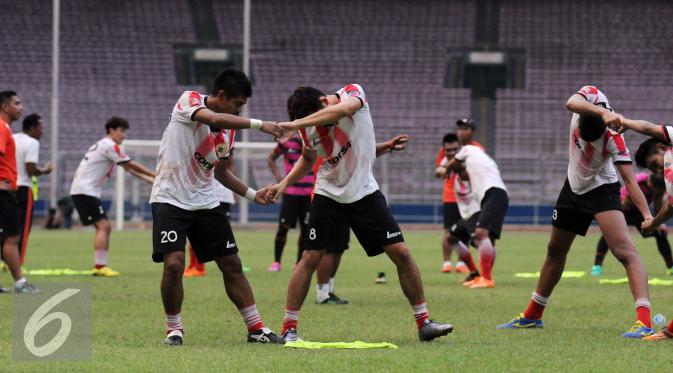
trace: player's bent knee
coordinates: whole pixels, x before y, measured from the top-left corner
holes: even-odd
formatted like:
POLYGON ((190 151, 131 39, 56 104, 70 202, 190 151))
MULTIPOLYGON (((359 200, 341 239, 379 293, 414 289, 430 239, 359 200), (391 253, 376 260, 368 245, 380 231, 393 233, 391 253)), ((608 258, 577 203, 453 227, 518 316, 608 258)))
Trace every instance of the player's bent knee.
POLYGON ((303 254, 300 262, 306 266, 313 269, 317 268, 324 254, 324 250, 304 250, 303 254))
POLYGON ((240 258, 237 254, 232 254, 234 255, 229 255, 218 257, 215 260, 220 270, 226 279, 227 275, 238 274, 243 273, 242 264, 240 258))

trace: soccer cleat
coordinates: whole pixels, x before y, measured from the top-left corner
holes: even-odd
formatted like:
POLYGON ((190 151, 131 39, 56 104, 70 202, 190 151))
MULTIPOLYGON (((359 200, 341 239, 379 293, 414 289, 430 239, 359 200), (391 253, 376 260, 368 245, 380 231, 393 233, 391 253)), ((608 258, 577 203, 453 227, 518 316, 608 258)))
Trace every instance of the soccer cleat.
POLYGON ((278 344, 283 344, 286 342, 281 338, 274 333, 268 328, 264 327, 256 331, 248 333, 247 342, 252 343, 278 344))
POLYGON ((317 304, 323 304, 328 305, 326 304, 335 305, 340 305, 349 304, 348 300, 342 299, 337 296, 333 293, 329 293, 329 297, 321 301, 316 301, 317 304))
POLYGON ((591 271, 591 275, 594 276, 601 276, 602 272, 602 266, 598 265, 593 265, 591 271))
POLYGON ((273 261, 275 262, 272 262, 268 269, 268 272, 279 272, 281 269, 281 263, 279 262, 273 261))
POLYGON ((36 294, 41 292, 41 291, 32 285, 26 282, 20 287, 14 287, 14 293, 19 294, 36 294))
POLYGON ((469 288, 472 289, 493 288, 495 288, 495 284, 494 280, 490 280, 485 278, 486 277, 478 277, 480 278, 470 285, 469 288))
POLYGON ((673 276, 673 267, 671 267, 668 271, 667 269, 667 274, 673 276))
POLYGON ((169 332, 164 342, 165 345, 170 346, 182 346, 183 344, 183 334, 181 330, 177 329, 169 332))
POLYGON ((206 275, 206 271, 204 270, 200 270, 196 268, 192 267, 187 267, 184 272, 183 277, 202 277, 206 275))
POLYGON ((513 319, 507 323, 503 324, 497 326, 496 329, 534 329, 543 328, 543 324, 542 320, 538 319, 529 319, 525 318, 522 312, 519 316, 513 319))
POLYGON ((665 328, 660 331, 651 335, 642 338, 642 340, 647 341, 656 341, 660 340, 673 339, 673 334, 672 334, 665 328))
POLYGON ((476 272, 474 272, 470 273, 462 283, 463 286, 468 287, 479 281, 479 280, 481 277, 478 271, 476 272))
POLYGON ((421 327, 418 332, 419 337, 420 341, 430 341, 436 338, 444 336, 452 332, 453 330, 453 326, 449 324, 441 324, 434 321, 430 319, 426 319, 421 327))
POLYGON ((641 339, 645 337, 653 335, 654 333, 653 329, 646 326, 638 319, 628 332, 622 333, 622 337, 626 338, 637 339, 641 339))
POLYGON ((110 267, 104 266, 105 267, 98 268, 94 268, 93 272, 93 276, 108 277, 116 277, 120 275, 120 273, 111 269, 110 267))
POLYGON ((294 328, 289 328, 291 329, 287 329, 284 333, 283 332, 280 338, 286 343, 289 342, 295 342, 302 341, 302 340, 298 335, 297 330, 294 328))
POLYGON ((0 293, 9 293, 11 292, 10 289, 2 287, 1 285, 0 288, 0 293))
POLYGON ((459 273, 468 273, 470 272, 468 267, 466 266, 464 262, 460 261, 456 264, 456 272, 459 273))
POLYGON ((445 261, 443 264, 442 268, 442 272, 445 273, 450 273, 452 270, 453 269, 452 264, 450 261, 445 261))
POLYGON ((387 283, 386 277, 384 272, 379 272, 375 280, 375 283, 378 284, 383 284, 387 283))

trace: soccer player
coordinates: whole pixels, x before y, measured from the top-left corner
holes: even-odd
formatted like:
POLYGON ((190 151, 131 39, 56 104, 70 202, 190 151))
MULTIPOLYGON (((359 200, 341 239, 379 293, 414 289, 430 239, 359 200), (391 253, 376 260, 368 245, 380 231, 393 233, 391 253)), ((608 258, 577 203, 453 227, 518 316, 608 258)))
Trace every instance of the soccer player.
MULTIPOLYGON (((346 222, 342 220, 341 224, 336 225, 335 231, 339 238, 334 240, 331 246, 327 248, 316 270, 316 292, 316 304, 324 304, 341 305, 349 303, 347 299, 340 298, 335 292, 335 277, 339 267, 343 253, 349 248, 350 236, 350 228, 346 222)), ((408 134, 398 135, 387 141, 376 144, 376 157, 395 151, 401 151, 405 149, 408 141, 408 134)), ((323 158, 318 158, 313 170, 315 175, 323 164, 323 158)), ((304 235, 304 243, 308 237, 304 235)))
POLYGON ((446 335, 453 330, 453 325, 436 323, 429 318, 419 271, 403 237, 401 230, 391 213, 373 175, 372 169, 376 156, 376 146, 373 123, 368 102, 362 87, 356 84, 349 84, 334 94, 327 95, 312 87, 299 87, 290 96, 287 103, 288 112, 291 122, 278 125, 285 130, 300 130, 303 142, 302 156, 289 174, 278 184, 270 187, 266 197, 270 200, 277 200, 289 186, 305 175, 310 170, 318 155, 326 160, 317 175, 315 193, 309 215, 308 238, 303 255, 291 277, 282 329, 282 338, 286 341, 296 341, 299 311, 307 295, 312 275, 318 266, 325 250, 341 237, 336 230, 343 221, 347 222, 364 248, 368 256, 375 256, 385 252, 397 267, 402 289, 411 304, 421 340, 426 341, 446 335))
MULTIPOLYGON (((227 131, 228 137, 226 143, 224 137, 224 131, 213 133, 215 146, 217 151, 219 145, 222 151, 217 153, 220 161, 224 163, 229 171, 235 175, 235 164, 233 156, 234 151, 233 147, 235 131, 227 131), (226 144, 229 144, 230 149, 228 154, 225 152, 226 144)), ((231 208, 235 202, 233 192, 225 187, 217 180, 214 184, 214 192, 219 199, 220 205, 225 212, 227 220, 230 221, 231 215, 231 208)), ((189 265, 185 268, 184 277, 202 277, 206 275, 205 264, 199 261, 190 242, 189 249, 189 265)))
POLYGON ((161 282, 161 294, 167 322, 166 345, 183 345, 183 329, 181 310, 184 293, 182 280, 184 269, 186 239, 192 244, 199 262, 204 263, 215 260, 222 274, 226 293, 239 310, 248 330, 247 342, 274 343, 284 343, 281 339, 265 326, 258 312, 252 289, 243 271, 236 242, 224 208, 214 190, 217 180, 234 192, 252 201, 265 204, 266 188, 256 191, 244 184, 234 176, 220 160, 218 148, 229 149, 229 144, 216 146, 210 129, 240 129, 255 128, 278 137, 285 135, 275 123, 237 117, 239 112, 252 94, 251 82, 243 72, 229 69, 222 71, 215 79, 209 96, 192 91, 184 92, 175 105, 161 142, 157 164, 157 176, 153 185, 150 201, 153 215, 153 262, 163 263, 163 276, 161 282))
POLYGON ((117 165, 121 166, 135 176, 147 182, 152 182, 155 173, 137 162, 130 159, 123 151, 122 144, 129 126, 128 120, 120 117, 112 117, 105 123, 106 136, 99 140, 89 148, 78 166, 69 192, 74 205, 83 226, 94 225, 95 229, 94 242, 94 276, 111 277, 120 276, 118 272, 107 266, 108 260, 111 225, 105 213, 100 199, 102 186, 112 176, 117 165))
MULTIPOLYGON (((648 204, 653 204, 655 213, 657 213, 665 202, 665 188, 663 176, 658 174, 653 174, 646 172, 640 172, 635 175, 636 181, 644 195, 648 204)), ((661 224, 653 233, 641 233, 643 238, 651 237, 655 238, 658 250, 664 260, 668 273, 673 275, 673 261, 670 244, 667 237, 667 229, 665 224, 661 224)), ((643 221, 642 217, 640 213, 633 203, 625 187, 622 187, 620 191, 623 210, 627 225, 636 227, 639 231, 643 221)), ((598 241, 594 264, 591 271, 591 275, 598 276, 602 275, 602 266, 605 256, 608 251, 608 246, 604 236, 598 241)))
MULTIPOLYGON (((19 210, 16 197, 17 185, 16 145, 9 125, 21 117, 23 108, 21 100, 14 91, 1 91, 0 96, 0 243, 2 247, 2 258, 8 267, 15 282, 14 292, 28 294, 40 292, 23 277, 18 247, 19 239, 19 210)), ((8 293, 8 289, 0 287, 0 293, 8 293)))
POLYGON ((569 133, 569 157, 568 176, 561 191, 552 215, 552 231, 547 250, 547 255, 534 293, 526 310, 511 321, 497 327, 515 329, 542 328, 542 315, 554 288, 560 279, 564 269, 566 257, 576 236, 585 235, 592 221, 596 220, 614 256, 624 265, 635 304, 637 320, 631 329, 621 336, 628 338, 641 338, 652 334, 647 276, 635 247, 629 235, 619 196, 620 185, 615 167, 624 181, 630 197, 642 216, 645 224, 650 224, 653 219, 644 196, 635 179, 630 156, 622 135, 605 128, 619 125, 621 116, 613 111, 606 96, 594 86, 585 86, 570 97, 565 107, 573 113, 569 133))
MULTIPOLYGON (((289 186, 283 197, 280 208, 278 228, 276 234, 274 242, 274 260, 268 268, 268 272, 278 272, 281 268, 281 259, 284 247, 286 243, 288 232, 290 228, 295 228, 298 220, 300 229, 298 241, 297 263, 300 260, 302 252, 302 241, 306 233, 305 226, 305 221, 311 202, 311 195, 315 180, 314 172, 310 171, 294 184, 289 186)), ((280 182, 283 178, 280 173, 276 164, 277 157, 283 157, 284 168, 287 175, 301 155, 302 144, 301 140, 298 136, 294 136, 286 141, 278 144, 267 157, 267 163, 277 182, 280 182)))
POLYGON ((32 178, 51 173, 53 169, 51 161, 47 162, 43 167, 38 166, 40 140, 43 132, 43 124, 40 116, 34 113, 25 117, 23 121, 22 132, 14 134, 14 140, 16 144, 16 156, 18 176, 17 183, 18 187, 17 194, 17 198, 19 206, 19 227, 20 231, 19 240, 19 252, 21 265, 24 265, 28 238, 31 230, 33 210, 33 182, 32 178))
MULTIPOLYGON (((495 245, 496 240, 500 238, 502 227, 509 203, 508 194, 497 165, 493 159, 485 153, 482 148, 472 145, 464 145, 448 164, 447 169, 458 171, 464 170, 469 178, 470 184, 481 211, 475 228, 473 240, 479 251, 480 265, 480 276, 472 276, 472 279, 463 284, 471 289, 494 288, 495 283, 491 275, 496 254, 495 245)), ((460 250, 463 258, 470 254, 460 250)), ((469 269, 474 273, 474 268, 469 269)))

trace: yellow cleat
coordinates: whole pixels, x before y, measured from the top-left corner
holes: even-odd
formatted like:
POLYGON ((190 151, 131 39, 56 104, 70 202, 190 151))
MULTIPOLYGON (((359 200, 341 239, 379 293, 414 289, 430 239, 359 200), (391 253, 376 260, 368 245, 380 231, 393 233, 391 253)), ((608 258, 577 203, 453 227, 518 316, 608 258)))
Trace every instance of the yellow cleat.
POLYGON ((478 280, 468 287, 471 289, 473 289, 494 288, 496 283, 492 280, 487 279, 484 277, 480 277, 479 280, 478 280))
POLYGON ((93 276, 110 277, 115 277, 120 276, 120 273, 111 269, 112 268, 110 268, 106 266, 98 269, 94 268, 93 271, 93 276))
POLYGON ((647 341, 655 341, 669 339, 673 339, 673 335, 671 333, 667 332, 669 331, 665 328, 660 331, 651 335, 643 337, 642 340, 647 341))

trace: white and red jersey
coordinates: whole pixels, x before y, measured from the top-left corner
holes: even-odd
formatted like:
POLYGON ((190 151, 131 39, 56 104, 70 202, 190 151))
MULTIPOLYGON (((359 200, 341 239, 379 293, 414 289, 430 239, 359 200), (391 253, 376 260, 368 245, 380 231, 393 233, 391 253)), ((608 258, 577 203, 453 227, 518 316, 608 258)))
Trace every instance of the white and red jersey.
POLYGON ((121 146, 113 141, 110 137, 106 136, 90 147, 77 168, 74 179, 71 186, 70 195, 85 195, 100 198, 102 186, 114 173, 116 166, 117 165, 131 160, 124 152, 121 146))
POLYGON ((501 176, 497 165, 494 160, 479 147, 472 145, 463 145, 454 158, 463 163, 470 179, 470 184, 476 197, 479 207, 487 191, 492 188, 498 188, 507 190, 501 176))
POLYGON ((663 171, 666 190, 666 197, 668 202, 673 206, 673 139, 673 126, 669 125, 661 126, 664 134, 664 138, 665 142, 668 146, 666 152, 664 156, 664 164, 663 171))
POLYGON ((185 91, 174 106, 169 122, 163 134, 158 156, 156 174, 149 203, 167 203, 182 209, 189 210, 211 209, 219 206, 219 199, 215 192, 214 168, 218 158, 215 147, 214 138, 208 125, 196 122, 193 117, 196 111, 206 107, 207 96, 194 91, 185 91))
MULTIPOLYGON (((480 206, 468 180, 462 180, 454 171, 455 176, 453 179, 453 189, 461 218, 467 219, 474 214, 480 211, 480 206)), ((439 166, 446 167, 449 163, 448 158, 444 157, 439 166)))
POLYGON ((317 150, 318 155, 325 160, 316 175, 315 194, 320 194, 341 203, 352 203, 376 191, 379 187, 373 175, 373 166, 376 159, 376 144, 372 118, 366 96, 361 86, 357 84, 349 84, 335 93, 340 101, 346 97, 356 97, 361 101, 362 107, 351 115, 340 119, 336 125, 308 127, 300 130, 303 143, 307 148, 317 150))
MULTIPOLYGON (((590 142, 583 140, 580 135, 579 123, 580 115, 574 113, 571 120, 570 133, 568 178, 572 191, 576 194, 584 194, 604 184, 615 183, 619 181, 613 163, 631 163, 629 151, 625 144, 622 135, 609 129, 597 140, 590 142)), ((607 109, 612 110, 605 95, 594 86, 585 86, 577 92, 593 104, 603 104, 607 109)))

